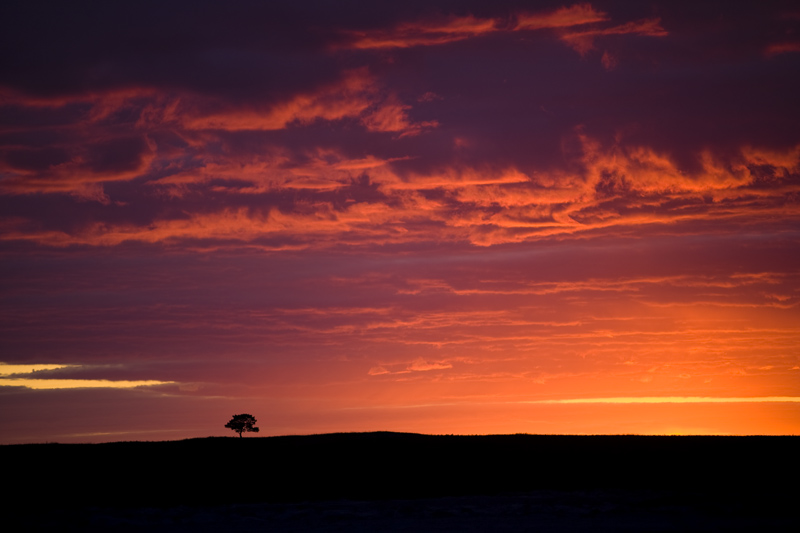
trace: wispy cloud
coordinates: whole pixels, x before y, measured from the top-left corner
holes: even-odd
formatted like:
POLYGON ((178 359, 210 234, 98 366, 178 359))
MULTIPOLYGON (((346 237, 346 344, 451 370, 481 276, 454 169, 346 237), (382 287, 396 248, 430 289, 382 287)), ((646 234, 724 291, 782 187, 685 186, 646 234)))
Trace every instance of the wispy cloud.
POLYGON ((543 30, 559 30, 559 38, 582 54, 591 49, 594 38, 610 35, 641 35, 661 37, 669 34, 661 27, 659 19, 648 19, 609 27, 597 26, 610 20, 608 14, 597 10, 587 3, 560 8, 546 12, 520 12, 509 18, 478 18, 472 15, 446 18, 439 20, 422 20, 414 22, 404 22, 390 29, 346 31, 347 43, 341 46, 358 49, 388 49, 424 46, 438 46, 501 32, 521 32, 543 30))
POLYGON ((439 45, 458 41, 497 31, 498 20, 490 19, 481 19, 471 16, 454 17, 438 22, 429 21, 409 22, 402 23, 389 30, 361 31, 351 31, 346 33, 350 41, 346 46, 358 49, 384 49, 439 45))
POLYGON ((594 47, 594 40, 597 38, 612 35, 639 35, 653 37, 664 37, 669 34, 661 25, 661 20, 656 18, 630 22, 613 27, 564 32, 561 36, 561 39, 578 52, 582 54, 586 53, 594 47))

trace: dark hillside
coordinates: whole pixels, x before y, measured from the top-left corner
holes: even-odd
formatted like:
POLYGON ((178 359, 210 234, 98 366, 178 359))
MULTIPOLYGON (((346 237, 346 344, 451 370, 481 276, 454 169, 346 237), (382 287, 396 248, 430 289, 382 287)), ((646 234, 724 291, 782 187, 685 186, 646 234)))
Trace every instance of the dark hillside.
POLYGON ((655 489, 705 497, 742 498, 755 506, 777 505, 796 500, 800 466, 797 456, 799 437, 687 437, 502 435, 498 436, 433 436, 391 433, 356 433, 258 438, 213 438, 163 442, 129 442, 73 445, 55 444, 0 446, 2 463, 17 468, 13 493, 5 502, 14 506, 46 503, 51 506, 94 505, 132 506, 302 501, 306 500, 411 498, 495 494, 546 489, 569 490, 596 489, 655 489))

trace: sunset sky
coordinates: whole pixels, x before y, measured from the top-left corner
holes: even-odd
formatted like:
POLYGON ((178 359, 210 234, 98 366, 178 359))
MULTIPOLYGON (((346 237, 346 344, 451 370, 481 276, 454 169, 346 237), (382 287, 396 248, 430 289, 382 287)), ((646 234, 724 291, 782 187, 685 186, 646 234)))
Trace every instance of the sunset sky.
POLYGON ((264 435, 384 430, 430 433, 691 434, 800 434, 800 8, 795 1, 721 2, 621 1, 574 3, 511 0, 370 2, 322 1, 6 2, 0 15, 0 443, 159 440, 234 434, 223 427, 234 413, 253 413, 264 435))

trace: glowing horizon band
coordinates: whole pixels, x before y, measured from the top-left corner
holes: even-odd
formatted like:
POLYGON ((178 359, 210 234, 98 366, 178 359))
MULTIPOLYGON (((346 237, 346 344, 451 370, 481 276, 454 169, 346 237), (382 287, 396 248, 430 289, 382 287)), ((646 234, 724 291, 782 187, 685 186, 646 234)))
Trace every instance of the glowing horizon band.
POLYGON ((752 397, 712 397, 690 396, 685 397, 677 396, 669 396, 667 397, 619 397, 551 400, 525 401, 520 403, 549 404, 647 404, 670 403, 779 403, 800 403, 800 397, 782 396, 752 397))

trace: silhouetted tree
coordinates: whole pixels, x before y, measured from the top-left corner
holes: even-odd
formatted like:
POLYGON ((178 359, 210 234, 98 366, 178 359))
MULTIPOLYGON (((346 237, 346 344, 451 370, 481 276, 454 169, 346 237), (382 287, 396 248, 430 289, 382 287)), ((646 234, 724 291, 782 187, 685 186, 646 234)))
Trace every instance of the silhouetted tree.
POLYGON ((255 426, 256 422, 256 418, 252 415, 248 414, 235 414, 229 422, 224 426, 238 433, 241 439, 243 432, 259 432, 259 428, 255 426))

